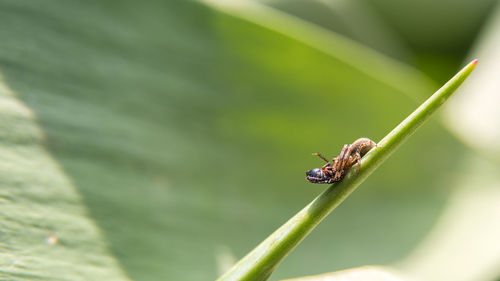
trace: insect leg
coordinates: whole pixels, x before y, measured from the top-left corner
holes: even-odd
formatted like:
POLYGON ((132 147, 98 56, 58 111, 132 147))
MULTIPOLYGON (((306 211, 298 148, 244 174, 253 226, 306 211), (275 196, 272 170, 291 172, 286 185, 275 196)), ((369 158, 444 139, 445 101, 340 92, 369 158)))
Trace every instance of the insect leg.
POLYGON ((343 175, 344 171, 343 171, 346 160, 346 155, 348 161, 349 157, 347 154, 349 147, 348 145, 344 145, 344 146, 341 152, 337 158, 336 165, 333 167, 335 172, 334 180, 336 181, 340 180, 343 175))
POLYGON ((319 157, 324 160, 324 161, 330 165, 331 165, 330 161, 325 158, 325 157, 318 153, 312 153, 314 154, 311 154, 319 157))
POLYGON ((354 158, 353 164, 357 163, 358 164, 356 170, 356 176, 360 175, 359 174, 359 172, 361 165, 361 157, 359 153, 357 152, 356 151, 354 158))

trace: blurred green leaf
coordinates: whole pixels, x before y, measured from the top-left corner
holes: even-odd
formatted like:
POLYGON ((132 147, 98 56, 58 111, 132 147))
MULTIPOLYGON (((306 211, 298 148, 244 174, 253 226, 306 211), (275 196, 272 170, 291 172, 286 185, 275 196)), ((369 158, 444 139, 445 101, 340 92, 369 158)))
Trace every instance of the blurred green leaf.
POLYGON ((496 5, 496 0, 482 0, 471 2, 466 0, 446 1, 435 2, 430 0, 401 2, 396 0, 381 0, 377 1, 361 0, 324 0, 310 1, 288 0, 261 0, 261 2, 271 5, 299 17, 344 34, 382 52, 387 52, 390 56, 395 54, 386 51, 391 49, 398 54, 396 46, 410 50, 412 55, 419 55, 427 53, 439 54, 441 56, 452 55, 459 59, 458 52, 463 55, 476 37, 476 32, 488 17, 492 7, 496 5), (367 34, 372 31, 375 34, 367 34))
POLYGON ((467 54, 472 43, 476 39, 478 31, 487 19, 497 1, 493 0, 481 0, 472 2, 467 0, 445 1, 415 1, 381 0, 377 1, 363 0, 321 0, 311 1, 289 0, 260 0, 266 4, 272 6, 305 20, 342 34, 391 57, 415 66, 441 84, 447 81, 449 73, 454 71, 463 63, 463 59, 467 54))
POLYGON ((9 87, 0 78, 0 165, 1 177, 0 200, 1 204, 0 221, 0 279, 5 280, 128 280, 115 259, 110 253, 100 232, 88 215, 81 198, 71 179, 67 177, 55 160, 42 145, 45 136, 36 123, 36 118, 32 111, 19 101, 9 87))
POLYGON ((422 92, 428 91, 432 85, 431 81, 421 73, 412 68, 393 59, 376 52, 346 37, 277 10, 254 1, 243 0, 236 2, 228 0, 203 0, 202 2, 207 3, 215 8, 253 23, 264 26, 265 28, 276 31, 325 53, 342 63, 347 65, 367 76, 380 82, 385 83, 394 88, 417 99, 422 97, 422 92), (409 89, 405 86, 409 84, 415 85, 413 89, 409 89))
MULTIPOLYGON (((293 21, 279 30, 268 27, 268 22, 250 21, 190 1, 100 1, 48 0, 44 2, 5 0, 0 2, 0 68, 13 103, 23 105, 32 112, 37 124, 5 120, 6 129, 1 133, 6 149, 16 153, 23 144, 46 148, 43 164, 34 167, 6 158, 0 173, 5 200, 18 203, 19 210, 6 203, 0 206, 1 214, 9 214, 8 224, 17 226, 13 231, 2 230, 0 242, 10 260, 34 259, 20 267, 2 264, 1 272, 32 280, 65 279, 85 270, 82 279, 121 279, 120 267, 133 280, 195 280, 215 278, 229 261, 239 257, 319 192, 303 180, 304 171, 319 164, 309 153, 317 151, 332 156, 341 145, 361 136, 378 139, 412 109, 435 85, 418 71, 329 32, 319 31, 303 21, 293 21), (27 243, 44 241, 53 231, 61 242, 50 248, 58 251, 30 251, 27 243), (41 212, 49 221, 46 226, 36 226, 38 212, 23 211, 38 205, 50 208, 50 213, 41 212), (38 128, 43 138, 27 137, 30 126, 38 128), (13 167, 24 170, 12 185, 13 167), (66 262, 64 269, 49 265, 59 259, 66 262), (57 214, 72 214, 71 218, 59 222, 57 214), (394 106, 382 112, 378 109, 388 101, 394 106), (65 242, 73 234, 79 239, 74 243, 65 242), (62 204, 58 196, 62 196, 72 204, 62 204), (68 179, 56 186, 51 180, 68 179), (41 175, 50 180, 40 182, 35 179, 41 175), (33 224, 40 233, 28 231, 33 224), (327 37, 317 42, 317 34, 327 37), (39 167, 59 167, 46 171, 39 167), (410 93, 404 81, 413 86, 410 93)), ((274 278, 303 275, 366 264, 383 264, 398 260, 416 244, 431 226, 446 197, 446 189, 437 188, 445 166, 454 171, 463 148, 434 121, 404 147, 358 192, 300 246, 280 267, 274 278), (442 160, 429 163, 429 156, 442 160)), ((37 157, 34 152, 17 156, 24 161, 37 157)))
POLYGON ((335 0, 303 1, 297 0, 262 0, 261 2, 275 8, 319 26, 323 27, 352 39, 379 52, 406 62, 411 62, 413 55, 409 48, 384 20, 376 11, 373 7, 373 3, 368 3, 362 0, 347 0, 349 1, 335 0))

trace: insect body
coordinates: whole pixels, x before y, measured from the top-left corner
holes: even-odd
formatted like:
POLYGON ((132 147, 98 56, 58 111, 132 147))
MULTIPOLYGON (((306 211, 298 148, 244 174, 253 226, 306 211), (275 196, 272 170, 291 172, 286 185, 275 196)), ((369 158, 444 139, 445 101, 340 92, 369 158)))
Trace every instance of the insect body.
POLYGON ((306 178, 309 182, 316 183, 332 183, 340 181, 351 167, 355 164, 359 164, 357 167, 357 172, 359 172, 359 168, 361 164, 361 158, 371 149, 376 146, 376 143, 366 137, 358 139, 350 145, 345 145, 338 156, 329 161, 319 153, 312 154, 322 158, 326 163, 322 168, 315 168, 306 172, 306 178))

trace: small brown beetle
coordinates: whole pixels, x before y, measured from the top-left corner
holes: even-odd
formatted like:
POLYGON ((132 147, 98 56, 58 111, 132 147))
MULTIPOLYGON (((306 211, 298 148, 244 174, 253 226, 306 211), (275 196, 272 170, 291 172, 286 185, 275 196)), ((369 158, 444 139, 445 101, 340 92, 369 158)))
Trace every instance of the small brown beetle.
POLYGON ((357 163, 357 173, 361 165, 361 158, 370 150, 374 147, 377 146, 375 142, 367 138, 358 139, 350 145, 345 145, 338 156, 334 158, 331 162, 317 152, 313 154, 323 159, 326 163, 322 168, 315 168, 306 172, 306 179, 312 183, 328 183, 328 184, 340 181, 351 167, 357 163))

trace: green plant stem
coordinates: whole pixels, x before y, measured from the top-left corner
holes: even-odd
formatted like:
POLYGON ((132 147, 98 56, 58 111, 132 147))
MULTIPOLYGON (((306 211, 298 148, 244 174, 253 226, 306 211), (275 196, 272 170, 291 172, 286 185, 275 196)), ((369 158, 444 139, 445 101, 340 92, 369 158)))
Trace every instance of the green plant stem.
POLYGON ((462 83, 476 66, 478 60, 474 60, 465 67, 420 106, 385 137, 379 142, 377 147, 369 152, 363 157, 361 167, 357 176, 353 175, 352 169, 341 182, 333 184, 298 213, 273 233, 217 280, 266 280, 283 258, 293 250, 299 242, 303 239, 336 207, 351 193, 400 145, 437 110, 462 83))

